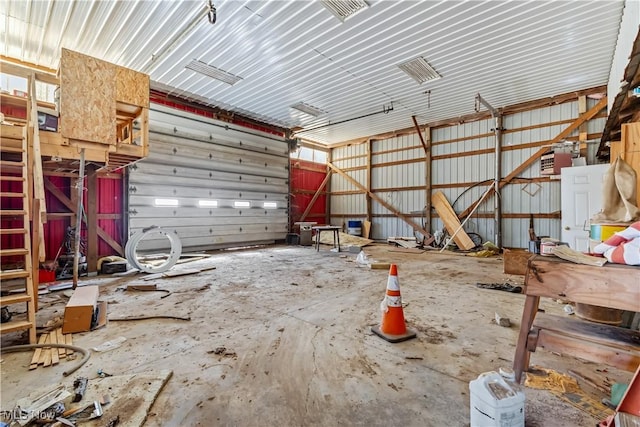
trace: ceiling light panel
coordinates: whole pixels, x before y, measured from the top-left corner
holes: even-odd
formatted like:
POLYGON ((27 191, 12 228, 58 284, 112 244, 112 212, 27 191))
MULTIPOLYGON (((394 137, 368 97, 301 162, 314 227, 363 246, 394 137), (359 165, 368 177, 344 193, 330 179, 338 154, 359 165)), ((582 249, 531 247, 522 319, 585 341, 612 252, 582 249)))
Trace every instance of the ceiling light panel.
POLYGON ((411 60, 398 64, 399 68, 420 84, 421 84, 427 81, 440 79, 441 77, 433 67, 422 57, 418 57, 411 60))
POLYGON ((326 111, 303 102, 299 102, 291 106, 291 108, 295 109, 309 115, 316 117, 322 116, 322 115, 326 114, 326 111))
POLYGON ((344 22, 348 18, 363 10, 368 7, 367 3, 362 0, 321 0, 322 5, 326 8, 335 16, 339 19, 344 22))
POLYGON ((240 77, 200 61, 195 59, 186 65, 186 68, 194 71, 217 80, 221 81, 230 85, 233 85, 243 79, 240 77))

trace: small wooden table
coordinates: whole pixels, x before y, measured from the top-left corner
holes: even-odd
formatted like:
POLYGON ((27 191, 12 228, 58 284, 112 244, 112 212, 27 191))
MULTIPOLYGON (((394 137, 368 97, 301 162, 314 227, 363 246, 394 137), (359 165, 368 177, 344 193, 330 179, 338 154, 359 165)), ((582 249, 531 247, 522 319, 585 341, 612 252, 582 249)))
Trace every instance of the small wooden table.
POLYGON ((320 240, 321 232, 324 231, 333 231, 333 247, 337 247, 338 253, 340 250, 339 231, 343 228, 340 226, 324 225, 326 226, 313 226, 312 228, 316 233, 316 250, 319 251, 320 240))
POLYGON ((539 346, 555 352, 571 354, 594 362, 607 364, 630 371, 635 371, 640 361, 640 332, 628 329, 558 316, 541 315, 536 319, 540 297, 561 298, 575 302, 631 311, 640 312, 640 267, 610 264, 600 267, 572 263, 558 258, 537 255, 531 258, 528 263, 524 291, 526 297, 513 366, 517 381, 521 380, 522 372, 528 370, 530 354, 539 346))

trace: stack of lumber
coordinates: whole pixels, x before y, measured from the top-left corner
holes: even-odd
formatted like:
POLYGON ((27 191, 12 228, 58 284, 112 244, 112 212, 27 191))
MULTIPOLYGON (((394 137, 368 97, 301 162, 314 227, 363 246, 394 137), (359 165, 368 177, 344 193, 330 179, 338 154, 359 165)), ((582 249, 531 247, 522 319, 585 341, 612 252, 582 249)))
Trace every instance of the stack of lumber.
MULTIPOLYGON (((35 350, 29 368, 31 370, 35 369, 39 366, 47 367, 53 365, 57 365, 61 359, 69 358, 73 357, 74 351, 62 348, 45 348, 36 348, 35 350)), ((72 345, 72 334, 62 334, 62 328, 58 328, 48 333, 44 333, 39 336, 38 344, 61 344, 72 345)))

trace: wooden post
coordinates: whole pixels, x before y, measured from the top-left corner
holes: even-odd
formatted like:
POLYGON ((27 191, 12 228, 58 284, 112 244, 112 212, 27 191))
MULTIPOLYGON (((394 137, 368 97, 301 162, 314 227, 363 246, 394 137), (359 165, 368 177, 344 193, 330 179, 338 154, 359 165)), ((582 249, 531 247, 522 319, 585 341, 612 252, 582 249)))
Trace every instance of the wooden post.
POLYGON ((367 154, 366 186, 368 191, 365 195, 366 199, 366 215, 367 221, 372 222, 372 199, 370 193, 372 190, 372 140, 369 138, 366 144, 367 154))
MULTIPOLYGON (((31 251, 32 263, 31 268, 33 300, 33 307, 35 313, 38 309, 39 273, 39 269, 40 263, 39 259, 40 229, 39 224, 42 223, 40 219, 41 214, 39 205, 41 200, 33 198, 31 214, 32 223, 31 226, 32 233, 31 238, 31 251)), ((30 226, 26 223, 23 227, 27 228, 30 226)))
MULTIPOLYGON (((329 175, 329 179, 327 180, 326 187, 327 188, 326 195, 327 193, 326 201, 325 224, 331 224, 331 178, 329 172, 332 170, 327 166, 327 175, 329 175)), ((331 148, 327 153, 327 165, 332 163, 332 152, 331 148)))
POLYGON ((75 242, 74 252, 73 275, 73 290, 77 288, 79 272, 80 244, 81 236, 82 215, 83 207, 83 194, 85 170, 85 150, 83 147, 80 152, 80 167, 79 174, 76 186, 77 200, 78 200, 76 214, 75 242))
POLYGON ((98 236, 97 231, 98 225, 97 212, 98 208, 97 204, 98 200, 97 193, 97 173, 94 167, 92 168, 87 175, 87 195, 88 199, 87 204, 87 265, 89 273, 97 272, 98 248, 98 236))
POLYGON ((425 144, 427 148, 425 162, 425 216, 425 229, 430 232, 432 231, 431 216, 432 204, 431 200, 432 194, 432 153, 431 146, 432 142, 431 127, 425 127, 425 144))

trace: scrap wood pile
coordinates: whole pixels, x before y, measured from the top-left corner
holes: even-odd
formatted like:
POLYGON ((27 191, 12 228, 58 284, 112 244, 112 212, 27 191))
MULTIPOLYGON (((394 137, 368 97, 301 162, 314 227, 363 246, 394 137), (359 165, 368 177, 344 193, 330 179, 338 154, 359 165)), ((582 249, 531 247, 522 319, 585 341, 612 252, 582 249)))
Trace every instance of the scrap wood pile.
MULTIPOLYGON (((34 351, 29 368, 31 370, 38 368, 38 366, 46 367, 58 364, 60 360, 67 359, 75 359, 74 351, 70 349, 60 348, 45 347, 43 348, 36 348, 34 351)), ((58 328, 50 332, 41 334, 38 340, 38 344, 60 344, 73 345, 72 340, 72 334, 62 334, 62 328, 58 328)))

